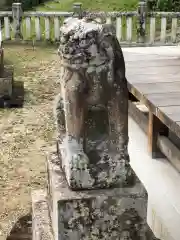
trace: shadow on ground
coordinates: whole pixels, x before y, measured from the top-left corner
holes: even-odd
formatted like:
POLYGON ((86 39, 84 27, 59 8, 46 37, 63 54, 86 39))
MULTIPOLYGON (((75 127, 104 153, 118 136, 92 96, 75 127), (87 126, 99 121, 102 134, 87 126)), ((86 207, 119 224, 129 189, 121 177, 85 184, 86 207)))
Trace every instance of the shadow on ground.
POLYGON ((14 82, 13 91, 13 96, 11 100, 11 104, 10 107, 13 108, 19 108, 23 107, 24 103, 24 94, 25 96, 24 82, 20 81, 16 81, 14 82))
POLYGON ((29 215, 24 216, 18 219, 18 220, 13 227, 9 235, 6 240, 19 240, 23 239, 30 240, 32 239, 32 217, 29 213, 29 215))

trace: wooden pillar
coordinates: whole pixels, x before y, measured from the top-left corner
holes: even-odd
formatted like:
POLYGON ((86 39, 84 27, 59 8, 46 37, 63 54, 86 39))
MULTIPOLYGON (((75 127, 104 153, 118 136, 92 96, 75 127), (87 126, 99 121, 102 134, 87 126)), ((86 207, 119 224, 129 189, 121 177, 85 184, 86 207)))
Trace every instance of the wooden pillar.
POLYGON ((160 152, 160 151, 157 145, 158 135, 161 135, 168 136, 168 130, 167 126, 166 126, 151 112, 149 112, 149 116, 148 133, 148 150, 152 158, 160 158, 165 156, 160 152))

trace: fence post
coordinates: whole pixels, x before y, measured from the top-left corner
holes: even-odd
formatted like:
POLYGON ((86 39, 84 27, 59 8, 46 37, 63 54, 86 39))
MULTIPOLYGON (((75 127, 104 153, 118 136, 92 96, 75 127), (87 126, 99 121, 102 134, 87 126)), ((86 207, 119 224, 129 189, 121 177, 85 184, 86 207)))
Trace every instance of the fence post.
POLYGON ((82 9, 82 3, 74 3, 73 6, 73 12, 74 12, 73 16, 76 17, 80 18, 80 20, 83 16, 82 9))
POLYGON ((140 43, 144 43, 146 39, 145 40, 146 36, 146 13, 147 9, 146 2, 145 0, 140 0, 139 4, 138 5, 138 13, 139 19, 138 24, 137 35, 139 44, 140 43))
POLYGON ((23 37, 21 31, 22 13, 23 14, 22 8, 22 4, 20 3, 13 3, 12 6, 12 10, 13 24, 14 38, 17 39, 22 39, 23 37))

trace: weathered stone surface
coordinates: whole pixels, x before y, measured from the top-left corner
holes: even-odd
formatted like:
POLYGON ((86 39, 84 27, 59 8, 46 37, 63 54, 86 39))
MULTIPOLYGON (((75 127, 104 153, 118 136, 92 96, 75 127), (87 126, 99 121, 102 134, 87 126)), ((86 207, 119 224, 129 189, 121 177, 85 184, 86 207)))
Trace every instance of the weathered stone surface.
POLYGON ((45 190, 37 190, 32 192, 32 225, 33 235, 32 240, 54 240, 54 238, 52 230, 51 219, 50 219, 48 203, 47 198, 47 191, 45 190))
POLYGON ((103 188, 114 187, 118 184, 124 184, 129 182, 128 177, 132 178, 132 173, 129 163, 129 156, 127 151, 128 139, 128 96, 127 81, 125 75, 125 64, 122 51, 118 41, 115 35, 113 26, 107 24, 103 25, 88 19, 67 18, 61 28, 61 37, 59 49, 61 72, 60 82, 61 88, 56 100, 55 111, 56 120, 59 139, 58 146, 62 159, 62 168, 64 169, 69 186, 74 189, 80 189, 103 188), (89 115, 95 112, 99 114, 95 122, 89 115), (103 131, 99 132, 98 120, 104 127, 103 131))
POLYGON ((126 240, 124 239, 133 240, 150 240, 154 239, 146 223, 147 199, 147 193, 139 181, 133 187, 125 188, 118 187, 113 189, 92 190, 86 191, 72 191, 68 186, 64 174, 59 167, 59 160, 56 153, 52 153, 48 158, 48 192, 49 204, 52 221, 52 226, 55 236, 55 240, 79 240, 106 239, 111 240, 115 239, 126 240))
POLYGON ((76 144, 71 139, 71 144, 65 144, 65 141, 69 141, 66 138, 63 143, 64 144, 57 142, 59 152, 59 156, 62 160, 61 165, 66 174, 66 178, 69 184, 72 189, 88 189, 107 188, 119 186, 131 186, 134 184, 135 178, 134 174, 129 164, 126 163, 126 159, 129 157, 127 151, 119 152, 119 155, 114 153, 107 150, 108 149, 107 139, 97 142, 87 141, 89 146, 91 146, 87 150, 87 155, 89 158, 85 160, 78 157, 79 152, 77 152, 77 157, 76 162, 74 161, 70 161, 70 154, 75 151, 70 149, 76 144), (98 145, 95 152, 93 148, 96 143, 98 145), (69 152, 66 152, 68 146, 69 147, 69 152))
MULTIPOLYGON (((2 46, 0 45, 0 76, 1 76, 4 70, 4 49, 2 48, 2 46)), ((1 45, 1 42, 0 42, 1 45)), ((1 40, 0 40, 1 41, 1 40)))
POLYGON ((8 97, 10 98, 12 94, 13 86, 13 67, 9 66, 5 66, 5 67, 2 74, 1 73, 0 80, 0 98, 8 98, 8 97))

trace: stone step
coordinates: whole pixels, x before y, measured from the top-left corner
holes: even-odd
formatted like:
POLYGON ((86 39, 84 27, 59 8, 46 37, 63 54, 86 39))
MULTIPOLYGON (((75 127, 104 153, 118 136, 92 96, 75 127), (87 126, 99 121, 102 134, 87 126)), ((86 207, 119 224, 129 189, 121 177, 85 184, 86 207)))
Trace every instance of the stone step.
POLYGON ((33 236, 32 240, 54 240, 54 238, 51 225, 51 221, 50 217, 49 212, 47 197, 47 192, 48 191, 40 189, 42 190, 36 190, 32 192, 32 228, 33 236))

